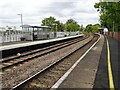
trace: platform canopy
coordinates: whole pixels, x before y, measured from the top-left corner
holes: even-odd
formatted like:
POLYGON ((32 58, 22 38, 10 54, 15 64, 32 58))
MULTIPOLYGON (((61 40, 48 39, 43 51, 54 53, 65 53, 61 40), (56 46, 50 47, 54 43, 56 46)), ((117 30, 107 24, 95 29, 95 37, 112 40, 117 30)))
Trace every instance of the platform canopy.
POLYGON ((49 28, 50 30, 50 27, 48 26, 41 26, 29 25, 23 25, 20 27, 27 28, 49 28))
POLYGON ((99 31, 102 35, 103 33, 104 28, 98 28, 99 31))

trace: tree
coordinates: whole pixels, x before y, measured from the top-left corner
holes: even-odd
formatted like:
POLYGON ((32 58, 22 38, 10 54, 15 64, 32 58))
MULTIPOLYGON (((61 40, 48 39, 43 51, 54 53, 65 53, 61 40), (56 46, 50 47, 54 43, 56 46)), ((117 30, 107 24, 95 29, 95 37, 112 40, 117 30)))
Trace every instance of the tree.
POLYGON ((42 24, 40 25, 45 26, 50 26, 52 28, 55 23, 56 19, 53 17, 51 16, 42 20, 42 24))
POLYGON ((80 31, 81 29, 79 25, 80 24, 76 24, 78 23, 74 20, 72 19, 71 19, 67 20, 67 21, 65 25, 65 30, 70 32, 71 31, 80 31))
POLYGON ((93 6, 98 9, 96 10, 99 11, 101 15, 100 14, 100 19, 101 25, 108 28, 110 30, 108 31, 113 31, 113 27, 114 27, 114 31, 120 31, 120 2, 101 2, 97 3, 93 6))
POLYGON ((57 27, 57 31, 64 31, 64 24, 59 21, 54 22, 56 23, 57 27))
POLYGON ((93 24, 95 25, 89 24, 86 26, 86 27, 85 31, 89 33, 89 32, 93 32, 94 33, 98 32, 98 28, 102 27, 98 24, 93 24))
POLYGON ((88 24, 85 29, 85 31, 89 33, 90 32, 92 32, 92 24, 88 24))
POLYGON ((76 21, 72 19, 68 19, 66 23, 67 24, 72 23, 77 24, 77 22, 76 21))
POLYGON ((92 32, 97 33, 95 32, 99 32, 98 28, 102 27, 98 24, 96 24, 92 26, 92 32))
POLYGON ((56 20, 57 19, 51 16, 42 20, 42 24, 41 24, 42 26, 48 26, 52 28, 52 31, 56 31, 56 29, 57 29, 57 31, 64 31, 64 24, 59 21, 59 20, 56 20), (57 27, 57 28, 56 28, 57 27))

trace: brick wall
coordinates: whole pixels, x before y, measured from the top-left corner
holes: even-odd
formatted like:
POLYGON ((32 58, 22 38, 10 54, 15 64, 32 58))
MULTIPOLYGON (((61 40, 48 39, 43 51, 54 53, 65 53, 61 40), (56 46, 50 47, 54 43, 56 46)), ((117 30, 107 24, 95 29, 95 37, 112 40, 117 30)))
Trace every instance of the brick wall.
POLYGON ((115 39, 120 41, 120 32, 114 32, 114 34, 113 38, 115 38, 115 39))
POLYGON ((111 37, 119 41, 120 41, 120 32, 107 32, 106 35, 111 37))

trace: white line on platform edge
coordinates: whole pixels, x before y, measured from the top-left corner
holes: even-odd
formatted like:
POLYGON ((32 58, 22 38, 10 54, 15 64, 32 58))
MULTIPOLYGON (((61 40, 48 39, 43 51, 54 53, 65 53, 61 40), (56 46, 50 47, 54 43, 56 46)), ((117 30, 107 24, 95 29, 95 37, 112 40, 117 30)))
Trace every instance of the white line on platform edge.
POLYGON ((77 65, 87 54, 99 41, 101 39, 101 35, 99 33, 100 36, 98 40, 84 53, 74 64, 61 78, 52 86, 50 90, 54 90, 58 88, 61 84, 67 77, 73 70, 77 65))

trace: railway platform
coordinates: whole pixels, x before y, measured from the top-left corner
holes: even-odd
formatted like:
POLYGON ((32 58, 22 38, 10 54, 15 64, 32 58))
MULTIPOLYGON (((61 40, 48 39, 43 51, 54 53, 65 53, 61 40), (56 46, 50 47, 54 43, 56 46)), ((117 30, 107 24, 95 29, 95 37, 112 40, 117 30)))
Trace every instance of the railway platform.
POLYGON ((118 48, 120 44, 117 43, 119 42, 115 40, 110 37, 106 37, 102 36, 100 40, 90 51, 78 64, 73 70, 66 78, 62 77, 61 81, 57 82, 54 86, 54 87, 61 88, 89 88, 93 89, 100 88, 107 88, 105 89, 112 88, 118 88, 118 60, 119 56, 118 54, 119 50, 118 48), (110 53, 109 53, 108 53, 108 49, 110 49, 110 53), (107 44, 107 39, 108 41, 109 47, 107 44), (110 69, 109 65, 110 66, 111 64, 111 69, 110 69), (109 54, 111 55, 107 55, 109 54), (110 58, 108 57, 110 56, 110 58), (108 59, 109 58, 109 61, 108 59))
POLYGON ((118 76, 119 74, 119 70, 120 70, 118 66, 119 65, 119 61, 120 55, 119 55, 120 53, 119 52, 120 42, 108 36, 109 37, 104 37, 107 39, 105 39, 102 51, 100 60, 98 70, 96 76, 95 82, 94 83, 94 87, 92 88, 111 88, 116 89, 120 88, 119 84, 119 80, 118 76), (108 42, 108 46, 107 44, 108 42), (109 54, 108 52, 109 50, 109 54))
POLYGON ((12 41, 10 42, 6 42, 0 43, 0 47, 9 45, 18 44, 19 44, 31 42, 33 41, 12 41))
POLYGON ((83 37, 83 34, 79 34, 81 35, 72 36, 68 37, 58 38, 47 40, 36 41, 30 42, 19 42, 15 44, 12 44, 15 42, 6 43, 6 45, 4 46, 0 46, 0 53, 2 53, 2 58, 5 58, 10 56, 15 55, 18 53, 22 53, 25 52, 39 48, 47 47, 48 46, 58 43, 71 40, 71 39, 80 38, 78 37, 83 37))

